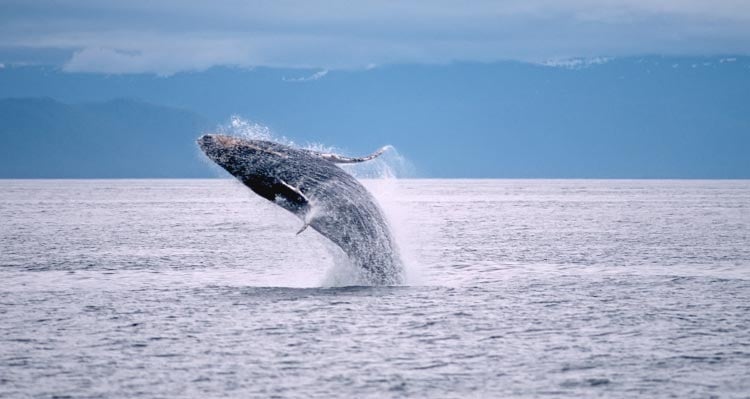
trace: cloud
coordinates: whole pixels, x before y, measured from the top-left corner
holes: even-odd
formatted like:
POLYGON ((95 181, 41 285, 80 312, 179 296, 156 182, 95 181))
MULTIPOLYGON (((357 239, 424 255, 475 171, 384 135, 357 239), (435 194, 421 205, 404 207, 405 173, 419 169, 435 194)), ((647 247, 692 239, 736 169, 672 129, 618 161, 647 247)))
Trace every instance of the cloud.
POLYGON ((583 69, 591 66, 604 64, 613 60, 611 57, 595 57, 591 58, 573 58, 551 59, 541 62, 540 64, 545 66, 569 69, 583 69))
POLYGON ((64 66, 66 70, 117 73, 151 72, 169 74, 185 70, 201 70, 215 65, 258 66, 331 69, 354 68, 399 63, 446 63, 456 61, 489 62, 503 60, 542 62, 548 60, 653 54, 705 55, 724 54, 750 54, 750 2, 743 0, 517 0, 501 1, 477 0, 470 3, 441 0, 426 1, 336 0, 321 2, 288 0, 266 1, 231 0, 221 2, 184 0, 105 2, 94 0, 4 0, 0 5, 0 48, 18 48, 42 51, 52 49, 68 51, 70 55, 64 66))
POLYGON ((322 78, 327 75, 329 71, 327 70, 323 70, 316 72, 308 76, 296 78, 283 78, 284 81, 289 82, 306 82, 311 81, 318 80, 322 78))

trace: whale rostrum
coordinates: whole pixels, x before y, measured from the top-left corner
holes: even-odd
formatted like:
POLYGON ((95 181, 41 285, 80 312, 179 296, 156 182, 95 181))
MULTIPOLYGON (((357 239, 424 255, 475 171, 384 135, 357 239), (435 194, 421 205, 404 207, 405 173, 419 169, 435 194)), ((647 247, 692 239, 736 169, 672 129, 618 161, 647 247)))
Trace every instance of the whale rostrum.
POLYGON ((201 149, 208 157, 257 194, 299 217, 303 223, 298 235, 310 227, 341 248, 353 264, 359 268, 368 283, 382 285, 400 284, 403 280, 403 265, 386 219, 370 193, 352 176, 335 164, 365 162, 376 158, 390 147, 384 147, 366 157, 354 158, 297 148, 270 141, 245 139, 233 136, 206 133, 197 140, 201 149))

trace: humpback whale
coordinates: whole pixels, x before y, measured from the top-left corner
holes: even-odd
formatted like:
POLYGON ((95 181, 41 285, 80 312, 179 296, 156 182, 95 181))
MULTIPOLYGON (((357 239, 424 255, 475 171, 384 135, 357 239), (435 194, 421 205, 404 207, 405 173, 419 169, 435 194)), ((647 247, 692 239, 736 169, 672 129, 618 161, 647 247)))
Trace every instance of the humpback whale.
POLYGON ((301 218, 302 225, 297 234, 310 227, 341 248, 353 264, 359 268, 368 283, 382 285, 392 285, 401 283, 403 279, 403 266, 386 220, 371 194, 352 176, 335 164, 364 162, 375 158, 385 151, 386 146, 366 157, 354 158, 292 147, 271 141, 246 139, 228 135, 206 134, 197 139, 199 147, 207 156, 258 195, 301 218))

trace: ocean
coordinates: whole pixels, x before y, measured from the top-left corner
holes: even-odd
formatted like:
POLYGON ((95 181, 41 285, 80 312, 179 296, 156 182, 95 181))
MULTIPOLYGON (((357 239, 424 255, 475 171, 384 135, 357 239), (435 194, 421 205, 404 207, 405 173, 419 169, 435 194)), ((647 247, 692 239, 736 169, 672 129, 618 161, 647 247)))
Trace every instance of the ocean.
POLYGON ((296 236, 302 222, 229 178, 202 180, 0 180, 0 398, 17 398, 340 397, 379 398, 697 397, 750 398, 750 181, 636 180, 365 180, 388 217, 407 267, 407 283, 392 287, 352 286, 352 270, 338 251, 311 228, 296 236))

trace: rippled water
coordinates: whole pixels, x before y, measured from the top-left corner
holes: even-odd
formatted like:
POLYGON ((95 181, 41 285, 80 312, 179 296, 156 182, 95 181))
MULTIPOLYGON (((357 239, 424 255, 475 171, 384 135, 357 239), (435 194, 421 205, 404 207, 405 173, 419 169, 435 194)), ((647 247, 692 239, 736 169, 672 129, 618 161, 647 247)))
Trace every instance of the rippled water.
POLYGON ((346 267, 318 234, 309 229, 295 237, 300 221, 230 180, 0 181, 0 397, 471 397, 658 397, 749 397, 750 387, 750 181, 392 180, 367 182, 389 215, 409 267, 409 284, 398 287, 335 287, 347 283, 346 267))

